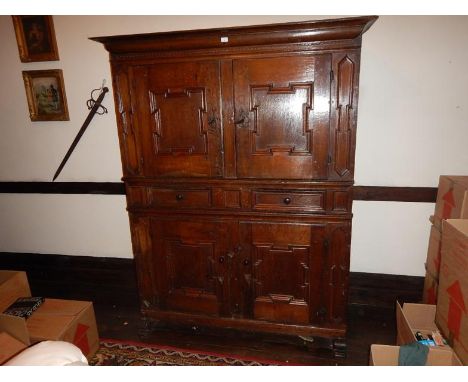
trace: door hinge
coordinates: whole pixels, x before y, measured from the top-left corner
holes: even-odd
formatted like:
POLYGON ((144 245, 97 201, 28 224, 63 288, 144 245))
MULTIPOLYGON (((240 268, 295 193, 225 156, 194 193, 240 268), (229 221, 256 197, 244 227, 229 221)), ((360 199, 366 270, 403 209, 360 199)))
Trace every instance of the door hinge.
POLYGON ((330 154, 329 154, 327 159, 329 164, 333 163, 332 162, 332 158, 330 154))
POLYGON ((334 73, 332 69, 330 72, 330 82, 333 82, 334 80, 334 73))
POLYGON ((328 253, 329 245, 329 241, 328 239, 324 239, 324 242, 323 243, 325 251, 327 251, 327 255, 328 253))

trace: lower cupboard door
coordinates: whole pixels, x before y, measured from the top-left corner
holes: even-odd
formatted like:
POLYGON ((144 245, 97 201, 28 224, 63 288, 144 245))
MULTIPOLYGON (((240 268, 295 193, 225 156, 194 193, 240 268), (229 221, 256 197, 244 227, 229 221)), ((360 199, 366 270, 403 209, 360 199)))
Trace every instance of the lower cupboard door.
POLYGON ((151 223, 153 250, 153 256, 159 304, 159 309, 191 313, 198 313, 211 316, 217 316, 222 315, 225 305, 224 258, 223 245, 220 239, 226 236, 226 225, 219 222, 193 221, 187 220, 160 220, 154 219, 151 223))
POLYGON ((323 249, 325 233, 325 225, 289 223, 263 222, 240 222, 240 235, 243 241, 242 245, 244 256, 251 257, 244 263, 251 265, 244 268, 243 279, 250 281, 245 290, 244 299, 244 313, 254 319, 289 324, 306 324, 313 323, 317 319, 321 295, 320 287, 323 249))

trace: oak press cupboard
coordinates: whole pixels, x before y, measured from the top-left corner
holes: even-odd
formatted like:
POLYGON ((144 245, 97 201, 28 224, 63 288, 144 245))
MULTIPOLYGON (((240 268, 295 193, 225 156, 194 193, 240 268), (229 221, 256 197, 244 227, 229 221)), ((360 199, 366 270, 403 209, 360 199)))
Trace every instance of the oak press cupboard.
POLYGON ((342 19, 254 26, 91 38, 104 44, 110 55, 121 155, 142 313, 147 320, 278 333, 324 339, 339 357, 345 349, 347 295, 350 254, 352 193, 357 113, 361 38, 378 17, 354 17, 342 19))

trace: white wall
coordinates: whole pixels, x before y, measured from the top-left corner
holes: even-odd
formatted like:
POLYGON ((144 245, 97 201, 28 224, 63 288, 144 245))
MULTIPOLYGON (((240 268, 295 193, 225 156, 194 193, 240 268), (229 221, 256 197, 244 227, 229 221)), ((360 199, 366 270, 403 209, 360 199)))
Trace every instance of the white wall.
MULTIPOLYGON (((468 85, 468 72, 465 68, 468 61, 468 17, 402 17, 384 16, 379 19, 363 38, 356 161, 356 185, 436 186, 440 174, 468 174, 468 150, 462 150, 468 141, 468 102, 465 96, 468 85)), ((11 18, 0 15, 0 52, 2 67, 0 78, 3 88, 0 97, 0 181, 49 181, 88 112, 85 103, 92 89, 100 86, 103 78, 111 89, 111 79, 107 53, 100 44, 90 41, 88 37, 117 34, 139 33, 294 21, 323 18, 308 16, 54 16, 60 62, 20 63, 11 18), (30 122, 21 70, 63 69, 71 121, 61 122, 30 122)), ((120 257, 132 257, 128 220, 123 196, 61 195, 22 195, 0 194, 0 251, 50 253, 120 257)), ((434 211, 432 203, 355 202, 354 211, 351 271, 415 275, 423 275, 429 229, 428 217, 434 211)), ((112 94, 103 101, 110 113, 95 118, 58 179, 62 181, 120 181, 121 168, 112 94)))

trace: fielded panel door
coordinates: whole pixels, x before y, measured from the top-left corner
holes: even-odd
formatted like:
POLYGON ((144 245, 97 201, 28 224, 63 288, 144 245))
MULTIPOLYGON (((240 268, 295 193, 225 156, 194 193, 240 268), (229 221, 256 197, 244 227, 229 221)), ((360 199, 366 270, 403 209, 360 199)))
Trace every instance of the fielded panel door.
POLYGON ((223 175, 220 91, 220 71, 218 61, 195 61, 191 62, 163 63, 132 67, 134 89, 133 94, 138 98, 133 100, 135 112, 135 123, 139 128, 144 154, 144 171, 147 176, 188 177, 219 177, 223 175))
POLYGON ((327 178, 330 104, 330 83, 331 55, 318 55, 296 56, 244 59, 234 60, 233 67, 235 82, 235 119, 237 142, 237 176, 243 178, 323 179, 327 178))
POLYGON ((316 321, 322 293, 321 289, 322 253, 326 231, 326 225, 267 222, 240 222, 241 243, 244 269, 242 273, 244 297, 242 301, 242 308, 244 316, 260 320, 291 324, 307 324, 316 321))
POLYGON ((159 297, 159 309, 195 313, 200 313, 205 315, 218 316, 227 314, 228 304, 227 300, 226 277, 227 273, 226 266, 226 238, 229 232, 228 223, 187 219, 168 220, 153 218, 151 222, 151 231, 153 247, 153 263, 155 267, 154 271, 159 297))

